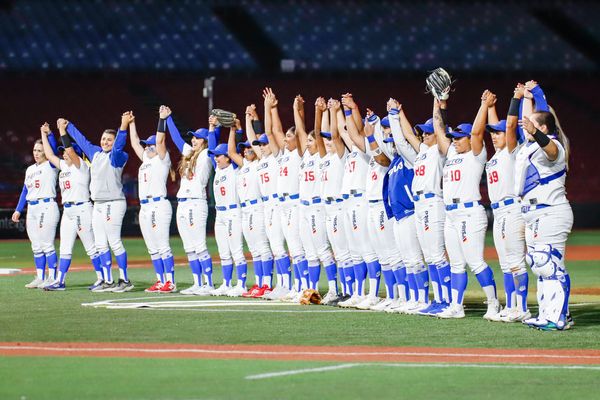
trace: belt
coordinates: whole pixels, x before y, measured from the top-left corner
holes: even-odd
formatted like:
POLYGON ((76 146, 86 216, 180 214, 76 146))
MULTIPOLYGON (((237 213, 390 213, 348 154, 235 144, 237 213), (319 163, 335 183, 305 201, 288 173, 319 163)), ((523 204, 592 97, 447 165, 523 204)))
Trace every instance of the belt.
POLYGON ((279 197, 279 201, 283 202, 287 200, 288 199, 292 200, 299 199, 299 194, 291 194, 293 195, 287 194, 283 194, 283 195, 279 197))
POLYGON ((236 204, 230 204, 232 205, 224 206, 215 206, 216 210, 221 211, 225 211, 229 209, 235 209, 239 206, 236 204))
POLYGON ((381 199, 377 200, 369 200, 369 203, 378 203, 384 201, 381 199))
POLYGON ((255 204, 259 203, 259 199, 253 199, 255 200, 250 200, 245 202, 241 202, 240 205, 242 208, 247 207, 251 205, 255 205, 255 204))
POLYGON ((315 197, 310 200, 300 200, 301 204, 308 206, 308 205, 321 203, 321 201, 322 201, 320 197, 315 197))
POLYGON ((356 192, 354 193, 348 194, 344 194, 342 195, 343 199, 347 199, 351 197, 362 197, 363 195, 363 193, 361 192, 356 192))
POLYGON ((69 208, 73 206, 77 206, 81 205, 86 204, 89 202, 87 201, 85 202, 67 202, 63 203, 63 207, 68 208, 69 208))
POLYGON ((447 211, 454 210, 461 208, 471 208, 479 205, 482 203, 479 201, 473 201, 475 202, 457 203, 446 205, 445 207, 447 211))
POLYGON ((277 199, 280 197, 276 194, 272 194, 269 196, 264 196, 262 197, 262 201, 266 202, 267 201, 271 199, 271 198, 276 199, 277 199))
POLYGON ((551 206, 547 204, 538 204, 536 205, 522 206, 521 208, 521 212, 524 213, 538 209, 541 209, 546 208, 551 206))
MULTIPOLYGON (((165 199, 165 197, 159 196, 160 197, 155 197, 142 199, 140 200, 140 204, 146 204, 150 202, 156 202, 165 199)), ((183 200, 179 199, 177 200, 181 201, 183 200)), ((185 201, 184 199, 183 201, 185 201)))
POLYGON ((343 199, 329 197, 324 200, 325 204, 340 203, 344 201, 343 199))
POLYGON ((493 203, 491 203, 491 208, 493 209, 497 209, 501 207, 510 205, 515 203, 517 201, 513 198, 510 198, 499 202, 493 203))
POLYGON ((53 198, 44 198, 42 199, 35 200, 31 201, 28 201, 28 204, 31 205, 36 205, 42 202, 46 203, 50 202, 54 202, 56 200, 53 198))
POLYGON ((423 191, 418 191, 416 195, 413 195, 413 199, 414 201, 418 201, 422 199, 426 199, 435 197, 435 193, 423 193, 423 191))
POLYGON ((180 202, 185 202, 187 201, 199 199, 200 198, 177 198, 177 201, 180 202))

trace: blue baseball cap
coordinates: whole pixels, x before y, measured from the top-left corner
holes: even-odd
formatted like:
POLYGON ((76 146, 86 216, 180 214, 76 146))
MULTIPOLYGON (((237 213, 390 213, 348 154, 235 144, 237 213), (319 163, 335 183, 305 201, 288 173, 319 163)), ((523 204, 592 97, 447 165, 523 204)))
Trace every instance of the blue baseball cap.
POLYGON ((156 135, 151 135, 151 136, 144 140, 141 140, 139 141, 140 145, 147 146, 152 145, 156 145, 156 135))
POLYGON ((206 140, 208 139, 208 129, 204 128, 200 128, 195 131, 189 131, 187 132, 187 136, 191 138, 192 137, 200 138, 206 140))
POLYGON ((253 141, 252 144, 253 145, 257 146, 258 145, 265 145, 269 143, 268 137, 265 132, 258 137, 258 139, 253 141))
POLYGON ((414 129, 420 133, 428 133, 433 134, 434 132, 433 118, 429 118, 424 124, 419 124, 415 125, 414 129))
POLYGON ((506 120, 502 120, 495 124, 490 124, 486 125, 486 131, 489 132, 506 132, 506 120))
POLYGON ((451 130, 446 133, 446 137, 450 138, 454 138, 469 137, 471 136, 472 126, 473 125, 468 123, 464 123, 459 125, 455 128, 456 129, 451 130))
POLYGON ((209 150, 208 153, 217 156, 223 155, 227 156, 228 154, 228 146, 226 143, 222 143, 218 145, 213 150, 209 150))
POLYGON ((246 142, 241 142, 237 144, 236 148, 238 153, 242 153, 244 148, 251 148, 251 143, 250 145, 249 141, 244 141, 246 142))
POLYGON ((332 138, 332 134, 329 132, 322 131, 321 130, 320 135, 325 138, 330 139, 332 138))
POLYGON ((390 124, 389 119, 387 116, 382 119, 381 120, 381 125, 386 128, 390 128, 390 124))
MULTIPOLYGON (((73 141, 71 142, 71 146, 77 155, 81 157, 83 154, 83 152, 79 145, 73 141)), ((62 146, 58 146, 57 149, 59 151, 64 151, 65 149, 65 147, 61 145, 62 146)))

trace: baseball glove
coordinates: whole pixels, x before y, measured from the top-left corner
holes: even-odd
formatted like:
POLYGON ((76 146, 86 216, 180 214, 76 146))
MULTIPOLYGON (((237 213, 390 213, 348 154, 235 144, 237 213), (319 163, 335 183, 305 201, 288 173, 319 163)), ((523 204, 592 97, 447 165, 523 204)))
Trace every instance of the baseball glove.
POLYGON ((441 100, 448 100, 451 87, 453 82, 451 77, 447 71, 442 68, 438 68, 433 71, 429 75, 426 80, 427 89, 427 93, 431 92, 436 99, 441 100))
POLYGON ((306 289, 302 294, 302 296, 300 300, 300 304, 306 305, 313 304, 320 304, 322 299, 320 293, 313 289, 306 289))
POLYGON ((225 110, 219 109, 214 109, 211 111, 211 115, 215 116, 217 119, 220 125, 224 127, 231 127, 235 125, 236 114, 233 113, 225 110))

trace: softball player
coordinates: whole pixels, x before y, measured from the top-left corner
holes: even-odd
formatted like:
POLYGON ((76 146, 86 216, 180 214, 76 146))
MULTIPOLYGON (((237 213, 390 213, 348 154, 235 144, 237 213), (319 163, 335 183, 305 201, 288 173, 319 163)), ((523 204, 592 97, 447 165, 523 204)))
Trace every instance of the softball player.
POLYGON ((122 187, 122 175, 123 169, 128 159, 128 154, 124 151, 129 123, 134 120, 131 112, 125 112, 121 118, 121 124, 118 132, 109 129, 104 131, 101 138, 101 146, 92 145, 78 129, 69 121, 66 129, 69 135, 79 146, 91 162, 90 194, 94 202, 92 223, 96 247, 102 262, 104 284, 91 290, 97 292, 124 292, 132 290, 134 287, 127 277, 127 254, 121 240, 121 230, 122 222, 126 209, 126 202, 122 187), (118 283, 113 282, 112 271, 112 260, 110 250, 114 253, 119 268, 120 276, 118 283))
POLYGON ((427 120, 424 124, 416 124, 413 130, 402 106, 396 101, 392 99, 389 104, 390 110, 394 109, 398 110, 399 121, 403 137, 411 146, 418 153, 414 161, 414 178, 412 182, 412 190, 415 209, 415 220, 417 237, 424 258, 428 266, 429 274, 434 296, 434 300, 429 307, 421 310, 419 314, 434 315, 440 312, 449 305, 451 298, 450 275, 450 266, 445 256, 444 233, 445 209, 442 197, 441 178, 445 157, 439 152, 432 119, 427 120), (416 135, 415 131, 419 133, 420 137, 416 135))
MULTIPOLYGON (((496 154, 486 164, 488 193, 494 215, 493 237, 503 275, 506 298, 506 306, 496 315, 490 318, 494 321, 515 322, 530 318, 531 315, 527 307, 528 274, 525 265, 525 225, 521 212, 521 203, 515 188, 514 180, 515 170, 515 156, 519 149, 516 131, 518 116, 509 116, 507 120, 498 121, 495 109, 496 96, 486 91, 481 99, 488 106, 488 124, 485 129, 490 133, 496 154)), ((519 102, 518 93, 523 91, 518 86, 515 90, 515 102, 519 102)))
POLYGON ((153 292, 168 293, 177 291, 174 275, 174 260, 169 241, 169 232, 172 215, 172 205, 166 198, 167 192, 166 184, 171 164, 170 157, 166 147, 165 139, 167 111, 162 105, 159 111, 159 121, 156 133, 143 141, 139 139, 134 119, 130 124, 130 141, 134 151, 142 163, 138 171, 138 178, 140 206, 139 218, 140 228, 150 256, 158 280, 145 292, 153 292))
POLYGON ((277 285, 273 290, 272 273, 272 265, 268 263, 263 263, 263 288, 267 283, 271 289, 266 289, 262 298, 271 299, 278 299, 288 293, 291 287, 290 276, 290 260, 284 246, 284 238, 281 223, 279 204, 279 198, 277 194, 277 182, 279 171, 277 161, 271 149, 267 135, 263 133, 257 139, 256 132, 263 131, 254 104, 246 108, 246 130, 248 138, 259 160, 256 170, 259 178, 258 182, 264 209, 264 221, 266 235, 273 255, 277 278, 277 285))
MULTIPOLYGON (((570 289, 570 280, 565 265, 566 241, 571 230, 573 222, 573 214, 565 193, 565 184, 569 155, 569 142, 552 111, 540 111, 539 109, 529 117, 524 116, 522 124, 527 141, 517 154, 515 164, 515 186, 522 199, 522 211, 526 226, 525 236, 528 251, 527 260, 533 271, 538 277, 538 294, 539 314, 537 318, 531 318, 524 321, 528 325, 544 330, 559 330, 571 328, 572 320, 568 314, 568 301, 570 289)), ((528 82, 528 90, 537 90, 537 84, 528 82)))
MULTIPOLYGON (((270 290, 270 279, 272 268, 273 258, 265 231, 264 216, 264 209, 260 192, 257 168, 259 161, 249 141, 239 143, 236 149, 235 139, 236 131, 231 129, 228 142, 228 156, 236 165, 240 166, 237 170, 237 191, 241 206, 242 232, 252 256, 255 275, 255 283, 248 293, 243 293, 244 297, 260 297, 264 295, 266 290, 270 290)), ((235 120, 239 129, 239 120, 235 120)))
POLYGON ((300 205, 299 213, 300 225, 300 236, 308 265, 308 288, 318 290, 318 284, 320 276, 320 263, 322 263, 326 271, 335 270, 335 265, 327 237, 325 222, 325 213, 321 196, 321 176, 322 160, 326 153, 323 143, 316 140, 316 136, 320 136, 323 112, 327 113, 327 106, 325 100, 319 96, 315 104, 315 116, 314 131, 307 133, 305 128, 304 117, 304 99, 300 96, 296 96, 294 103, 294 116, 298 146, 303 155, 300 167, 299 185, 300 205))
MULTIPOLYGON (((237 167, 228 156, 228 144, 219 144, 215 149, 210 151, 215 160, 215 174, 213 186, 215 197, 216 216, 214 230, 223 273, 223 283, 219 288, 214 290, 211 294, 216 296, 225 295, 232 297, 238 297, 246 292, 247 265, 243 251, 241 214, 237 190, 237 167), (237 274, 237 285, 232 285, 233 264, 235 264, 237 274)), ((235 135, 235 128, 231 127, 230 137, 235 135)))
POLYGON ((166 106, 161 113, 161 119, 165 117, 171 139, 182 154, 178 169, 181 178, 180 187, 177 193, 178 204, 176 213, 177 225, 193 276, 193 285, 189 288, 181 291, 181 294, 198 295, 209 295, 214 289, 212 278, 212 260, 208 252, 206 242, 206 227, 208 215, 207 192, 207 187, 213 165, 208 153, 209 149, 214 149, 216 145, 214 125, 210 131, 204 128, 188 132, 187 136, 191 139, 191 145, 187 144, 182 137, 173 121, 170 108, 166 106), (203 285, 203 272, 205 280, 203 285))
MULTIPOLYGON (((12 221, 18 223, 26 202, 28 206, 26 218, 26 229, 32 245, 36 270, 36 277, 24 287, 29 288, 42 288, 53 283, 56 278, 56 271, 57 259, 54 244, 54 239, 59 216, 59 211, 55 200, 56 192, 57 171, 46 158, 41 140, 36 140, 33 149, 33 156, 35 163, 27 168, 25 175, 25 180, 18 204, 12 216, 12 221), (45 271, 46 265, 48 265, 48 275, 46 278, 45 271)), ((41 129, 44 135, 45 124, 41 129)))
MULTIPOLYGON (((434 127, 440 153, 447 157, 443 171, 443 195, 446 208, 446 217, 444 233, 446 247, 450 259, 451 273, 452 303, 444 310, 436 315, 441 318, 464 318, 463 298, 467 284, 466 263, 476 276, 487 298, 487 311, 483 317, 489 319, 500 311, 496 293, 496 287, 492 270, 485 262, 483 256, 485 234, 487 226, 487 217, 484 209, 480 202, 479 182, 488 157, 483 142, 483 130, 472 130, 471 124, 462 124, 446 134, 444 117, 446 105, 445 101, 434 100, 434 127)), ((487 105, 481 104, 474 125, 480 125, 478 121, 487 111, 487 105)))
MULTIPOLYGON (((96 250, 92 226, 92 207, 89 190, 90 172, 88 166, 81 157, 81 150, 76 144, 72 144, 69 137, 63 139, 65 145, 57 148, 64 151, 62 161, 54 152, 48 138, 52 137, 49 127, 46 123, 42 128, 42 141, 46 158, 59 170, 59 184, 64 209, 60 224, 60 255, 57 279, 50 285, 43 288, 47 290, 54 291, 65 290, 65 278, 71 262, 73 248, 76 237, 79 236, 87 254, 90 258, 97 275, 97 281, 91 286, 90 290, 102 284, 103 279, 101 262, 96 250)), ((66 136, 66 121, 62 119, 57 121, 58 128, 61 136, 66 136)))

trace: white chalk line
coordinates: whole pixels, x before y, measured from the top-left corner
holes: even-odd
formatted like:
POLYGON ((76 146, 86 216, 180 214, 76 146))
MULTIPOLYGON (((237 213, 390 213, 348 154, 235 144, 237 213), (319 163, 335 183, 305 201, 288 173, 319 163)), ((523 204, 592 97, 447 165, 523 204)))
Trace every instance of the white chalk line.
POLYGON ((541 370, 585 370, 600 371, 600 366, 568 365, 530 365, 526 364, 520 365, 511 364, 507 365, 503 364, 460 364, 438 363, 354 363, 350 364, 341 364, 332 366, 291 370, 245 376, 245 380, 256 380, 303 374, 310 373, 332 371, 357 367, 388 367, 411 368, 419 367, 420 368, 477 368, 500 369, 518 369, 541 370))

